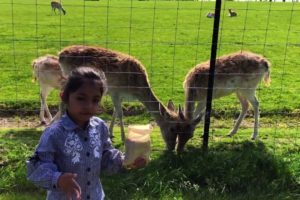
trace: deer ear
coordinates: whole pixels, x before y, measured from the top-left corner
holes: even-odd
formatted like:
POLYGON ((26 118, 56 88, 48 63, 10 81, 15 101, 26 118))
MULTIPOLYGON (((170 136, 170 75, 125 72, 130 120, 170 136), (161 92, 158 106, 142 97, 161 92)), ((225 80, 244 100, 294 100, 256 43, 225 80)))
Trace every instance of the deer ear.
POLYGON ((172 100, 169 100, 167 106, 168 109, 172 111, 175 111, 176 109, 174 104, 172 100))
POLYGON ((169 116, 169 114, 167 112, 165 107, 159 103, 159 109, 160 115, 164 118, 170 117, 169 116))
POLYGON ((184 114, 183 113, 183 109, 182 111, 181 107, 179 103, 179 108, 178 113, 181 120, 184 120, 185 118, 184 114))

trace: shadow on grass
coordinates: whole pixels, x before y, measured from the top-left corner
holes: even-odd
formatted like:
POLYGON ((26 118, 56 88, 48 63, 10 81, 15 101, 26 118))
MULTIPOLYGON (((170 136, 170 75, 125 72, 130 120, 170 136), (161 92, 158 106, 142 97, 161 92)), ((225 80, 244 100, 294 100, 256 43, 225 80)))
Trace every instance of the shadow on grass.
POLYGON ((38 140, 39 141, 42 131, 43 130, 34 129, 10 129, 4 132, 6 133, 2 135, 0 135, 0 138, 4 139, 8 139, 12 140, 16 143, 20 142, 28 144, 37 144, 38 140))
POLYGON ((263 143, 244 141, 246 142, 226 143, 221 143, 211 147, 209 151, 205 153, 201 149, 191 148, 184 153, 178 156, 171 153, 164 153, 159 158, 152 161, 145 169, 133 170, 119 176, 108 177, 104 177, 103 180, 107 195, 111 199, 119 199, 123 196, 129 199, 138 199, 143 196, 155 198, 167 197, 174 198, 171 194, 184 199, 192 199, 210 196, 214 199, 239 199, 238 196, 242 198, 259 199, 258 196, 262 196, 261 199, 275 197, 282 193, 286 198, 286 194, 299 194, 300 188, 295 179, 288 170, 286 164, 278 158, 276 158, 268 151, 263 143), (220 198, 220 196, 225 196, 224 198, 220 198))
MULTIPOLYGON (((291 198, 299 197, 300 189, 299 183, 297 183, 281 157, 276 157, 265 147, 264 143, 260 142, 242 141, 244 142, 219 143, 213 144, 206 153, 199 149, 190 147, 182 155, 177 155, 167 152, 162 153, 154 152, 160 154, 146 167, 141 169, 128 171, 112 176, 107 176, 103 175, 101 178, 108 199, 151 199, 176 199, 177 197, 183 199, 197 199, 201 198, 212 199, 277 199, 282 193, 285 200, 289 194, 291 198)), ((41 130, 31 129, 25 129, 23 130, 10 130, 6 131, 0 135, 0 139, 2 155, 0 161, 2 160, 4 165, 0 166, 0 191, 7 193, 38 192, 44 196, 46 192, 34 186, 26 181, 25 169, 25 161, 32 152, 40 137, 41 130)))
POLYGON ((31 192, 42 192, 39 190, 31 184, 26 180, 26 173, 25 162, 32 153, 35 147, 39 140, 41 134, 41 130, 33 129, 11 129, 7 130, 1 130, 0 139, 1 150, 0 161, 0 193, 12 192, 13 193, 21 193, 26 191, 31 192))

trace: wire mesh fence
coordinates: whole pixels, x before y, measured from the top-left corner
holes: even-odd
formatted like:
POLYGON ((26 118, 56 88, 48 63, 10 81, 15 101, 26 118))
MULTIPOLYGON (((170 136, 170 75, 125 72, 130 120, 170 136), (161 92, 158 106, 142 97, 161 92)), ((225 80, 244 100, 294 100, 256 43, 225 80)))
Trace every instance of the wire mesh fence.
MULTIPOLYGON (((49 0, 3 0, 0 4, 1 17, 0 22, 0 62, 1 66, 0 109, 2 126, 8 126, 12 124, 17 127, 25 126, 22 121, 27 116, 32 116, 33 123, 26 123, 33 127, 37 122, 40 105, 38 84, 32 82, 32 60, 47 54, 57 55, 62 49, 70 45, 88 45, 99 46, 127 54, 134 57, 142 63, 146 70, 152 91, 165 106, 168 100, 172 99, 178 110, 178 105, 184 106, 185 98, 183 84, 186 74, 198 64, 209 60, 211 56, 212 37, 214 17, 208 17, 207 13, 215 13, 215 1, 100 1, 75 1, 67 0, 61 1, 62 7, 66 11, 65 15, 57 10, 53 11, 49 0)), ((298 58, 300 51, 300 41, 298 36, 300 31, 300 6, 296 1, 282 3, 276 2, 244 1, 224 1, 221 8, 217 54, 217 57, 227 54, 240 51, 250 51, 265 56, 271 63, 271 86, 267 88, 259 84, 257 91, 257 96, 260 102, 261 119, 260 124, 261 129, 259 137, 274 140, 274 152, 277 144, 288 142, 299 145, 300 135, 294 133, 287 138, 284 134, 285 129, 298 131, 299 127, 299 106, 300 98, 298 58), (232 16, 231 12, 235 12, 236 16, 232 16)), ((237 117, 240 110, 240 103, 233 94, 213 101, 210 139, 212 143, 220 141, 233 126, 233 119, 237 117)), ((141 115, 139 122, 131 113, 146 113, 159 111, 145 109, 139 101, 124 97, 125 125, 155 121, 148 115, 141 115)), ((250 108, 241 130, 231 141, 249 138, 253 127, 253 112, 250 108)), ((103 100, 104 108, 104 118, 110 122, 112 111, 112 104, 109 96, 103 100)), ((57 91, 50 94, 48 100, 52 113, 56 112, 59 100, 57 91)), ((201 121, 193 139, 197 145, 201 145, 202 125, 201 121)), ((123 86, 128 89, 128 84, 123 86)))

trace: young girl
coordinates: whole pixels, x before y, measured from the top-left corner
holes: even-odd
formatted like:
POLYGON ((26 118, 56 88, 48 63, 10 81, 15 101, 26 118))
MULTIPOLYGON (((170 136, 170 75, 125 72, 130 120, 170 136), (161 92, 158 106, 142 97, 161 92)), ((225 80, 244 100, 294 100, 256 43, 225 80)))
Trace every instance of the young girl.
MULTIPOLYGON (((112 146, 109 136, 107 127, 101 119, 94 116, 97 111, 99 103, 107 88, 106 82, 103 73, 98 72, 91 68, 85 67, 80 67, 71 72, 61 94, 61 99, 66 105, 66 112, 59 121, 46 129, 42 135, 34 155, 27 162, 27 178, 37 186, 47 189, 47 200, 57 200, 86 199, 99 200, 104 199, 104 193, 99 178, 100 173, 103 169, 109 173, 116 173, 122 168, 123 154, 112 146)), ((135 167, 139 168, 145 165, 145 160, 138 158, 135 162, 135 167)))

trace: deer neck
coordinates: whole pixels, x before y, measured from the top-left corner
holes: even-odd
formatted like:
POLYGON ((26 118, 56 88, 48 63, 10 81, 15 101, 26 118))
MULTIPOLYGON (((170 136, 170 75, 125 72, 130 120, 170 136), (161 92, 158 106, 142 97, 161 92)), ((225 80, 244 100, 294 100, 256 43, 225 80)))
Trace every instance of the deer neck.
POLYGON ((164 106, 160 101, 155 95, 151 89, 150 88, 146 89, 144 88, 140 94, 139 92, 138 98, 140 102, 144 105, 153 118, 155 118, 156 121, 159 125, 163 120, 163 118, 160 113, 160 107, 164 107, 164 106))

